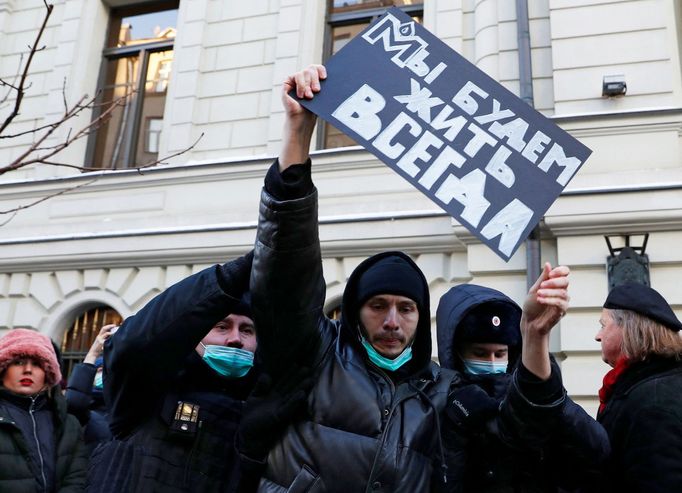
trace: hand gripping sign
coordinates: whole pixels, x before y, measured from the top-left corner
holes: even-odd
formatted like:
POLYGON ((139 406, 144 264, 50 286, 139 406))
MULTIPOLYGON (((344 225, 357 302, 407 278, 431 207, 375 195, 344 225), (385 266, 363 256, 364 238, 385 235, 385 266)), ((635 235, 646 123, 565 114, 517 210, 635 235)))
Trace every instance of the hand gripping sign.
POLYGON ((590 150, 462 57, 397 8, 390 8, 326 63, 328 78, 322 82, 322 91, 312 100, 301 100, 301 104, 352 137, 460 222, 504 259, 508 260, 589 156, 590 150))

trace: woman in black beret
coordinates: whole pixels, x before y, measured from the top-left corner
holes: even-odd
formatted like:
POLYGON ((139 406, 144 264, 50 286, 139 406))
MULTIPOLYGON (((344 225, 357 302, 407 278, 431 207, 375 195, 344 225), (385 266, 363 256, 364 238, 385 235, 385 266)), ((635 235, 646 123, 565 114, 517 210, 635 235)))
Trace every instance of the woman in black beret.
POLYGON ((595 485, 595 491, 640 492, 648 493, 682 491, 682 337, 680 331, 682 325, 665 299, 655 290, 641 284, 630 283, 614 288, 606 298, 600 320, 601 328, 594 339, 601 343, 603 360, 613 368, 605 375, 603 386, 599 392, 600 404, 597 418, 608 432, 612 448, 612 456, 605 474, 603 484, 595 485))

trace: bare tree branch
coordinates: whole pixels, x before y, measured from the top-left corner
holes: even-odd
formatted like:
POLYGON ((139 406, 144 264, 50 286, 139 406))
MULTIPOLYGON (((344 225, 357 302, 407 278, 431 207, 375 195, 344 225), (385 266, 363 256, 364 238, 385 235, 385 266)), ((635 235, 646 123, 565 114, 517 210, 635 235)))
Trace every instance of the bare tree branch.
MULTIPOLYGON (((5 102, 9 97, 9 96, 12 92, 13 91, 17 91, 18 87, 13 84, 7 82, 3 79, 0 78, 0 85, 9 87, 8 92, 5 97, 4 96, 2 102, 5 102)), ((18 75, 14 78, 18 77, 18 75)))
POLYGON ((68 107, 66 96, 66 77, 64 77, 62 88, 62 97, 64 108, 64 113, 68 113, 69 108, 68 107))
POLYGON ((46 14, 35 40, 32 46, 30 46, 30 52, 20 79, 18 86, 14 88, 16 92, 16 97, 14 107, 10 114, 0 126, 0 135, 14 119, 19 114, 19 110, 25 93, 25 85, 31 63, 35 54, 45 48, 37 48, 44 31, 49 18, 54 8, 55 7, 44 0, 44 4, 46 8, 46 14))
MULTIPOLYGON (((99 176, 93 179, 75 186, 69 187, 60 191, 50 194, 30 203, 15 207, 15 208, 0 211, 0 215, 15 213, 25 209, 29 208, 47 200, 61 195, 89 185, 93 183, 99 179, 99 176)), ((7 223, 3 223, 1 226, 7 223)))
MULTIPOLYGON (((95 97, 88 99, 88 95, 84 95, 79 101, 75 103, 71 109, 66 110, 61 120, 57 120, 43 125, 34 129, 24 131, 13 134, 0 135, 0 140, 5 139, 10 139, 30 134, 35 134, 41 131, 52 127, 56 125, 59 126, 63 125, 66 121, 75 117, 85 110, 96 109, 103 107, 107 108, 112 104, 116 104, 117 100, 107 101, 98 103, 97 100, 99 93, 95 97)), ((131 93, 120 97, 123 98, 130 97, 131 93)))
POLYGON ((4 221, 0 222, 0 227, 2 227, 9 223, 16 216, 18 212, 16 210, 13 214, 6 219, 4 221))
POLYGON ((129 95, 127 94, 115 100, 95 119, 80 129, 73 135, 69 134, 65 140, 60 143, 43 149, 42 145, 50 136, 68 120, 72 118, 84 109, 80 104, 83 101, 84 97, 65 114, 61 119, 50 124, 45 127, 46 132, 40 136, 20 155, 10 164, 0 168, 0 176, 8 172, 30 165, 47 161, 56 154, 63 150, 75 141, 85 136, 91 131, 100 127, 104 122, 108 120, 115 109, 126 104, 129 95), (46 153, 34 156, 31 155, 42 150, 46 153))
POLYGON ((17 65, 17 70, 16 74, 12 78, 13 83, 10 83, 1 78, 0 79, 0 86, 7 86, 8 88, 7 92, 0 100, 0 106, 7 102, 12 92, 16 90, 14 83, 19 77, 21 72, 21 68, 23 64, 24 55, 22 52, 20 55, 19 61, 17 65))
MULTIPOLYGON (((84 172, 101 171, 88 181, 54 192, 31 202, 5 210, 0 210, 0 214, 9 217, 0 223, 0 227, 6 225, 21 211, 53 198, 81 188, 95 182, 110 170, 98 167, 74 165, 55 158, 59 153, 75 142, 94 133, 110 120, 117 109, 126 107, 135 92, 127 90, 122 96, 106 101, 100 101, 101 91, 90 99, 86 94, 73 104, 68 104, 65 77, 61 90, 63 114, 55 116, 55 120, 32 129, 8 134, 3 134, 19 114, 24 96, 31 84, 27 79, 35 54, 45 49, 39 45, 54 6, 43 0, 46 10, 44 19, 33 44, 29 45, 30 51, 22 70, 23 55, 21 56, 16 74, 11 83, 0 78, 0 87, 8 87, 7 93, 0 102, 0 106, 5 104, 13 93, 16 93, 16 99, 5 106, 14 104, 12 110, 0 126, 0 139, 11 139, 29 135, 33 135, 33 142, 24 149, 10 164, 0 165, 0 175, 32 165, 42 165, 68 168, 84 172), (99 110, 98 116, 86 124, 69 126, 83 111, 99 110), (56 132, 67 128, 65 137, 56 140, 56 132)), ((142 170, 164 163, 168 160, 188 152, 194 148, 204 136, 203 132, 192 145, 170 155, 131 168, 142 174, 142 170)))
MULTIPOLYGON (((0 224, 0 228, 11 221, 18 212, 36 205, 50 199, 73 191, 89 185, 100 179, 103 174, 108 171, 98 168, 84 167, 56 162, 44 162, 53 166, 61 166, 86 171, 102 171, 102 174, 88 181, 50 194, 32 202, 6 210, 0 210, 0 215, 13 214, 10 218, 0 224)), ((203 137, 203 132, 195 141, 192 145, 187 148, 155 161, 129 169, 136 169, 139 174, 143 174, 143 169, 155 166, 162 163, 167 160, 185 153, 194 148, 203 137)))
MULTIPOLYGON (((182 150, 148 163, 133 167, 127 168, 125 169, 132 169, 136 170, 143 175, 142 170, 156 166, 160 164, 167 164, 167 161, 173 158, 188 152, 194 148, 203 137, 205 133, 202 133, 190 146, 182 150)), ((107 172, 108 170, 97 167, 82 166, 59 162, 57 161, 50 161, 46 160, 40 162, 43 164, 59 167, 64 167, 86 172, 98 171, 107 172)))
POLYGON ((139 174, 143 174, 141 170, 155 166, 161 164, 167 164, 167 160, 168 160, 188 152, 194 148, 204 136, 204 132, 202 132, 196 140, 190 146, 170 155, 160 158, 155 161, 131 168, 138 170, 139 174))

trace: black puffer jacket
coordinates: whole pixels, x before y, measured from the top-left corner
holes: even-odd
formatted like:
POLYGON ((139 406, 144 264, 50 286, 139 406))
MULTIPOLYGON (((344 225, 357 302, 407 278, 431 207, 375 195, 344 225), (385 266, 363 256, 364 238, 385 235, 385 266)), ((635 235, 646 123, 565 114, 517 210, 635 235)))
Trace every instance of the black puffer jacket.
MULTIPOLYGON (((461 385, 476 384, 498 403, 502 403, 501 411, 494 417, 472 429, 462 430, 465 434, 462 442, 467 450, 462 489, 453 491, 484 493, 555 492, 563 488, 570 490, 593 480, 600 464, 604 463, 609 453, 609 445, 605 430, 580 407, 567 397, 537 407, 523 399, 518 387, 526 383, 525 390, 534 385, 530 372, 524 372, 531 377, 518 383, 524 373, 518 364, 521 350, 520 345, 509 347, 509 365, 507 374, 474 375, 463 374, 461 385)), ((446 368, 460 369, 461 365, 454 351, 457 326, 472 309, 484 303, 501 302, 521 310, 509 297, 491 288, 467 284, 450 291, 441 298, 437 312, 437 333, 440 364, 446 368)), ((566 394, 561 388, 559 367, 552 359, 552 371, 561 395, 566 394)), ((520 332, 516 340, 521 341, 520 332)))
POLYGON ((80 426, 76 418, 66 413, 66 404, 58 385, 49 391, 34 397, 16 395, 5 390, 0 390, 0 491, 23 493, 44 492, 74 493, 83 491, 87 464, 87 459, 80 426))
POLYGON ((93 389, 93 382, 97 369, 94 365, 87 363, 80 363, 75 366, 69 378, 65 395, 69 413, 77 417, 83 428, 86 448, 89 456, 100 442, 108 441, 112 438, 108 422, 108 413, 105 405, 102 391, 93 389))
POLYGON ((105 395, 110 411, 110 423, 115 439, 99 446, 93 454, 88 480, 89 492, 231 492, 237 485, 239 461, 234 445, 234 436, 242 414, 243 402, 252 388, 257 373, 254 369, 241 379, 227 379, 219 376, 196 354, 195 347, 214 325, 232 312, 240 302, 239 298, 248 286, 250 263, 243 258, 226 264, 206 269, 174 285, 156 297, 133 317, 129 317, 105 345, 105 395), (182 422, 174 420, 181 401, 187 406, 199 406, 196 430, 180 428, 182 422))
POLYGON ((428 492, 432 486, 432 476, 442 476, 438 428, 454 373, 440 368, 431 361, 431 340, 428 298, 421 309, 411 360, 392 376, 370 363, 358 337, 358 308, 355 293, 359 275, 380 258, 389 255, 401 256, 417 269, 428 294, 426 280, 409 257, 397 252, 379 254, 361 263, 349 278, 344 294, 341 322, 328 320, 323 313, 325 292, 317 222, 317 194, 315 190, 304 197, 281 201, 263 190, 251 286, 255 321, 259 329, 259 348, 270 373, 276 375, 286 371, 291 362, 302 362, 316 368, 316 382, 308 398, 308 418, 292 424, 267 457, 267 468, 259 488, 261 492, 417 492, 428 492))
POLYGON ((589 491, 628 493, 666 493, 682 491, 682 362, 667 358, 653 357, 646 361, 636 363, 626 369, 617 380, 610 398, 605 407, 598 415, 598 420, 606 429, 611 441, 613 453, 603 482, 589 491))

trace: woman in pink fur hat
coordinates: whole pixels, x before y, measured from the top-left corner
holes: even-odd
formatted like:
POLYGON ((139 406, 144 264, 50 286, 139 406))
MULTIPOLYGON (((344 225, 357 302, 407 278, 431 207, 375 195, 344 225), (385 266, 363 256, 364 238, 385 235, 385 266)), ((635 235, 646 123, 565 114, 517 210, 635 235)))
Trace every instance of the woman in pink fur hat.
POLYGON ((13 329, 0 338, 0 378, 2 382, 0 389, 0 491, 43 492, 58 492, 62 493, 83 491, 87 463, 78 420, 66 412, 66 404, 58 384, 61 379, 60 367, 50 339, 44 335, 30 329, 13 329))

